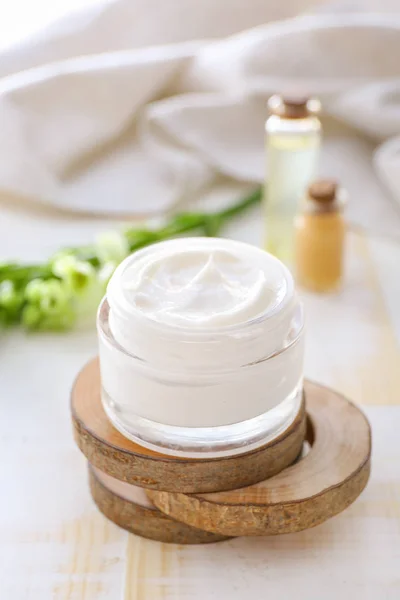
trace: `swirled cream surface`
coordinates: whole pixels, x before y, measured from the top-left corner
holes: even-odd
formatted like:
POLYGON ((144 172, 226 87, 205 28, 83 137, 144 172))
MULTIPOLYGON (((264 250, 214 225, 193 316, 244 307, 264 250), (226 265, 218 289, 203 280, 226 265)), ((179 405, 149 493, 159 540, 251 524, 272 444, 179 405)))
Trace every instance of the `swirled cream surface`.
POLYGON ((181 238, 152 245, 128 257, 116 270, 108 285, 106 301, 108 305, 107 328, 110 337, 100 335, 101 376, 105 395, 119 406, 121 413, 137 415, 155 422, 179 426, 200 427, 227 425, 256 417, 278 405, 301 386, 303 349, 302 343, 293 343, 302 328, 302 317, 291 274, 282 263, 261 249, 240 242, 210 238, 181 238))
POLYGON ((197 241, 185 240, 168 244, 161 244, 133 264, 125 274, 120 286, 120 292, 135 311, 152 320, 172 326, 191 328, 219 328, 243 323, 276 308, 287 293, 287 281, 282 271, 273 260, 264 253, 247 247, 245 252, 243 246, 220 240, 205 240, 197 241))

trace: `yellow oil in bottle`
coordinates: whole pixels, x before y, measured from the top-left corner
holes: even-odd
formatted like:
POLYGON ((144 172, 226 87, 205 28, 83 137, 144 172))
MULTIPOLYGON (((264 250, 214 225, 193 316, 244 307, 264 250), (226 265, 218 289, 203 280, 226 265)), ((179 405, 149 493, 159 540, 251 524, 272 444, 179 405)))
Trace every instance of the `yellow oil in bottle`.
POLYGON ((269 174, 265 197, 265 212, 266 250, 276 256, 288 265, 292 264, 294 256, 294 220, 298 210, 300 200, 307 186, 314 175, 320 140, 307 134, 302 136, 278 135, 270 135, 267 142, 268 170, 269 174))
POLYGON ((328 292, 336 290, 342 282, 344 255, 344 247, 346 227, 343 215, 344 197, 343 191, 339 193, 336 183, 330 180, 322 180, 313 183, 309 188, 302 210, 296 219, 295 250, 295 271, 297 282, 301 287, 314 292, 328 292))

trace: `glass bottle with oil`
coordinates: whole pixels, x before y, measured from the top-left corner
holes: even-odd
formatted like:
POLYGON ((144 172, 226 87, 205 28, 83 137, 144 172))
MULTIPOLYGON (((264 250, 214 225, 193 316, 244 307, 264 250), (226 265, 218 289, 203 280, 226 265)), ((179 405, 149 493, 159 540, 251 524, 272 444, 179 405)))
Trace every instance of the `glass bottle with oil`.
POLYGON ((299 98, 292 98, 276 95, 271 97, 268 103, 270 115, 266 122, 266 146, 268 178, 265 188, 264 209, 266 225, 266 237, 265 246, 266 250, 280 259, 291 269, 294 259, 294 239, 295 235, 294 222, 301 200, 308 185, 314 177, 316 169, 321 137, 321 124, 317 115, 321 106, 317 99, 299 98))
POLYGON ((314 182, 310 185, 303 201, 301 210, 296 220, 295 249, 295 270, 297 282, 305 289, 316 292, 328 292, 335 291, 341 284, 343 272, 344 252, 346 225, 343 213, 343 209, 347 201, 347 195, 345 190, 339 188, 336 182, 332 180, 320 180, 314 182))

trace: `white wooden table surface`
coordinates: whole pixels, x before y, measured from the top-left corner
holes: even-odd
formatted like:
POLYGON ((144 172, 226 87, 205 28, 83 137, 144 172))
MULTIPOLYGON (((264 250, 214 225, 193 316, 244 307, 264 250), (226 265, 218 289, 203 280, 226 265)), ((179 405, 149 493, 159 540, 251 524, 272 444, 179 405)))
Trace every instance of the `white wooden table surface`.
MULTIPOLYGON (((1 392, 0 449, 0 599, 7 600, 236 600, 244 598, 295 598, 299 600, 390 600, 400 599, 400 244, 394 241, 351 234, 349 238, 347 281, 342 293, 330 296, 305 295, 308 323, 306 376, 333 387, 363 405, 373 427, 373 464, 371 481, 359 500, 343 514, 307 532, 272 538, 243 538, 213 545, 188 547, 162 544, 138 538, 117 528, 96 511, 88 492, 85 461, 73 443, 69 415, 68 397, 72 380, 83 363, 97 351, 94 329, 63 335, 28 336, 18 331, 0 335, 0 388, 1 392)), ((62 245, 85 242, 97 231, 111 228, 109 223, 81 220, 3 209, 0 222, 0 254, 40 258, 62 245)), ((256 212, 228 231, 232 237, 258 243, 260 217, 256 212)))

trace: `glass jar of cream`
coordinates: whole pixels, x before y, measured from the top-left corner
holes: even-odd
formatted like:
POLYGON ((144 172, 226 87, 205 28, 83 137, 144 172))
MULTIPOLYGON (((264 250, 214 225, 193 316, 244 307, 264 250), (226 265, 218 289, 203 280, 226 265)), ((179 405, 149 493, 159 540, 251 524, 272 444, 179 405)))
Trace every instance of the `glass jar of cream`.
POLYGON ((175 456, 206 457, 237 454, 251 450, 275 438, 289 426, 298 413, 302 398, 304 341, 303 310, 295 291, 292 275, 281 262, 261 249, 236 241, 208 238, 182 238, 151 245, 125 259, 113 274, 98 312, 98 327, 102 400, 106 413, 113 424, 122 434, 145 447, 175 456))

